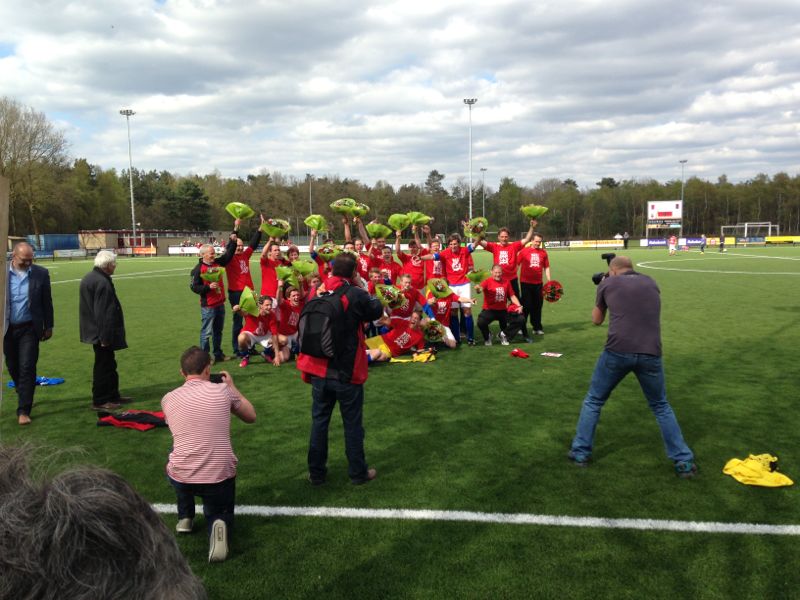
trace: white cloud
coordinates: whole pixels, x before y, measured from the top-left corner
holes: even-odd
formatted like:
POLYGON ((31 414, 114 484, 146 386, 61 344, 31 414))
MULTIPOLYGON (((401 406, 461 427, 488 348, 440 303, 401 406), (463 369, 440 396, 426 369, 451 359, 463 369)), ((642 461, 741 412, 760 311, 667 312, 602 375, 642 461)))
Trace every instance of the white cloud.
POLYGON ((757 171, 798 173, 796 109, 800 96, 800 5, 790 0, 675 6, 655 0, 586 0, 564 3, 505 0, 491 3, 435 2, 417 0, 331 3, 316 0, 290 4, 267 0, 245 6, 234 2, 189 0, 113 5, 94 0, 68 2, 7 0, 0 5, 0 44, 14 53, 0 59, 2 92, 47 113, 65 128, 75 154, 107 168, 127 167, 127 130, 117 110, 127 106, 137 111, 131 122, 134 162, 140 168, 241 176, 266 168, 302 178, 308 172, 399 184, 423 181, 432 168, 447 174, 448 183, 467 175, 467 110, 461 99, 478 97, 473 113, 473 169, 487 168, 487 186, 507 175, 529 186, 542 177, 572 178, 589 187, 602 177, 675 179, 677 158, 688 157, 687 174, 728 175, 731 180, 751 178, 757 171))

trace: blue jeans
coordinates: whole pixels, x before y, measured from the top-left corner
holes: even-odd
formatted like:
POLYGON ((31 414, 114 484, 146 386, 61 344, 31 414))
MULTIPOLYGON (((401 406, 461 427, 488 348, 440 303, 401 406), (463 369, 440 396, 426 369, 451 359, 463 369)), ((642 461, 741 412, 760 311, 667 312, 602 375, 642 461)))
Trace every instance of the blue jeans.
POLYGON ((667 400, 662 360, 659 356, 630 353, 620 353, 604 350, 598 360, 593 373, 589 390, 583 402, 571 451, 577 461, 586 461, 591 455, 595 430, 600 417, 601 409, 618 383, 631 371, 635 374, 660 428, 667 456, 675 462, 688 462, 694 459, 693 453, 684 441, 679 425, 672 409, 667 400))
MULTIPOLYGON (((241 312, 232 312, 232 351, 233 355, 246 355, 248 354, 240 350, 238 342, 238 337, 243 326, 243 317, 241 312)), ((238 291, 228 290, 228 297, 231 307, 239 304, 240 302, 242 291, 238 291)))
POLYGON ((201 307, 201 319, 200 348, 209 352, 209 338, 212 338, 214 357, 220 357, 224 355, 221 347, 222 333, 224 324, 225 306, 222 304, 215 307, 201 307))
POLYGON ((367 471, 363 442, 365 434, 362 423, 363 409, 363 385, 357 384, 343 383, 337 380, 313 377, 311 381, 312 389, 312 423, 308 454, 309 473, 312 481, 323 482, 327 474, 328 440, 328 428, 334 406, 338 400, 343 423, 345 443, 345 453, 349 464, 348 473, 352 482, 360 482, 366 479, 367 471))
POLYGON ((179 482, 167 476, 176 493, 179 519, 195 517, 195 496, 200 496, 203 501, 203 512, 206 520, 208 536, 210 536, 213 522, 217 520, 223 520, 226 524, 229 535, 232 530, 234 517, 235 499, 235 477, 217 483, 209 484, 185 483, 179 482))

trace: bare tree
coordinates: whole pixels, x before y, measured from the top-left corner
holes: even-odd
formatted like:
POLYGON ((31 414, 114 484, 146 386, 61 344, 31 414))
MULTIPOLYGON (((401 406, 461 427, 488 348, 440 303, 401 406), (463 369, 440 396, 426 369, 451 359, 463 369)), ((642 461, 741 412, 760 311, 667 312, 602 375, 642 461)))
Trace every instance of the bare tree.
POLYGON ((10 180, 10 202, 11 230, 16 232, 15 209, 19 202, 24 202, 30 216, 32 231, 38 235, 39 229, 37 214, 46 197, 43 192, 59 170, 67 165, 68 158, 66 154, 67 144, 63 132, 57 130, 44 114, 4 96, 0 101, 0 173, 10 180))

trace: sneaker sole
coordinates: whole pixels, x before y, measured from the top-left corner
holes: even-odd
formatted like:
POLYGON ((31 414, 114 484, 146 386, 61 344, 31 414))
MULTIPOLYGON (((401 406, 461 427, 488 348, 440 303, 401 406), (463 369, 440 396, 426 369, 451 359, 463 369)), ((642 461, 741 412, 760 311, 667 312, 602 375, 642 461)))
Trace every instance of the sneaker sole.
POLYGON ((225 522, 221 520, 217 520, 213 523, 210 541, 209 558, 209 563, 224 561, 227 557, 228 552, 227 535, 227 527, 225 522))

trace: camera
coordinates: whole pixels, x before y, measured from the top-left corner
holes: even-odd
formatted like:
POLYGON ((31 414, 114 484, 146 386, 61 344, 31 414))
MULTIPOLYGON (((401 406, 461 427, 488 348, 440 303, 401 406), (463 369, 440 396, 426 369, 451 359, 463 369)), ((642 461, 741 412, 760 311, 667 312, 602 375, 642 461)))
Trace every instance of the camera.
POLYGON ((223 378, 222 374, 218 373, 211 373, 209 377, 210 382, 219 384, 223 383, 223 378))
MULTIPOLYGON (((608 276, 608 272, 599 272, 592 275, 592 281, 595 285, 599 285, 602 280, 608 276)), ((607 265, 610 265, 611 260, 616 257, 616 253, 601 253, 601 259, 606 261, 607 265)))

